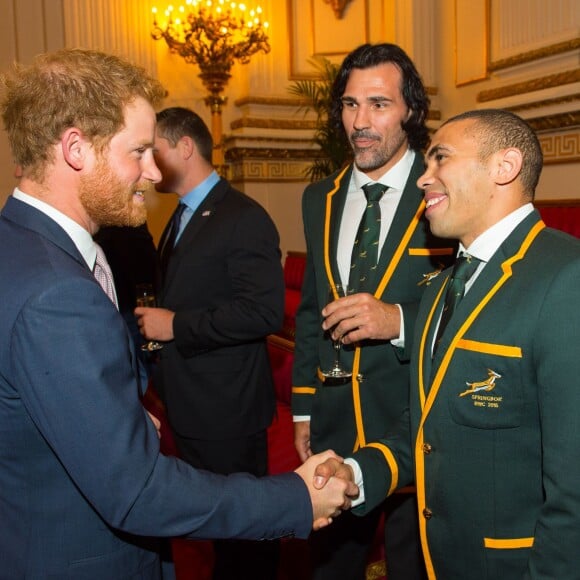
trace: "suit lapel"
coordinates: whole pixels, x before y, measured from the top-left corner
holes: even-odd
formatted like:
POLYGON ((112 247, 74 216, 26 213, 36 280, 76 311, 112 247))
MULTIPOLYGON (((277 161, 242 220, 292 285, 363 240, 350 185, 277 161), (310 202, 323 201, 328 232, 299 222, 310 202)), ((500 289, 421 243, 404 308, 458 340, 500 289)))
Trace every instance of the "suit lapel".
MULTIPOLYGON (((404 189, 391 226, 382 248, 378 264, 377 272, 385 272, 389 265, 408 229, 411 224, 417 225, 416 215, 420 207, 422 214, 423 195, 416 185, 417 180, 424 170, 423 160, 420 154, 416 154, 414 162, 408 179, 404 189)), ((378 286, 381 280, 376 280, 378 286)))
POLYGON ((88 269, 88 266, 71 238, 59 224, 39 210, 21 201, 10 196, 7 201, 5 206, 2 211, 2 216, 24 228, 34 231, 56 245, 78 262, 88 269))
POLYGON ((431 364, 424 360, 429 358, 437 312, 439 312, 441 302, 444 298, 444 284, 441 288, 437 298, 433 304, 430 318, 425 326, 421 340, 422 377, 426 381, 420 388, 427 396, 426 403, 429 407, 437 393, 455 351, 466 333, 490 300, 499 292, 501 288, 512 276, 512 265, 523 258, 537 235, 545 226, 536 210, 522 222, 503 243, 480 274, 459 306, 447 327, 431 364))
MULTIPOLYGON (((195 211, 188 222, 174 248, 169 260, 165 279, 163 282, 163 295, 167 295, 167 289, 174 277, 175 272, 179 270, 179 264, 183 257, 187 252, 195 243, 195 239, 206 226, 211 222, 211 218, 219 211, 219 204, 227 193, 230 186, 226 180, 221 179, 210 191, 206 197, 195 211)), ((169 223, 165 230, 167 231, 169 227, 169 223)))
POLYGON ((352 164, 339 173, 333 183, 332 189, 326 195, 325 215, 324 224, 324 259, 326 272, 329 283, 334 285, 340 281, 340 277, 337 260, 338 244, 338 238, 352 171, 352 164))

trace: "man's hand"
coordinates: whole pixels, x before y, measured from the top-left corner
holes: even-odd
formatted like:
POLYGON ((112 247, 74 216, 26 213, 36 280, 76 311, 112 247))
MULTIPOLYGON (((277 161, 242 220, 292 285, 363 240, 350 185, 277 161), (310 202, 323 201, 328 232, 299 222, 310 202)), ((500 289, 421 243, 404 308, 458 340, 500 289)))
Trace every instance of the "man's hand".
POLYGON ((313 508, 313 529, 317 530, 332 523, 332 518, 340 515, 341 511, 350 508, 351 502, 350 497, 358 496, 358 487, 353 483, 339 478, 331 477, 326 481, 325 485, 320 488, 314 486, 314 475, 316 467, 320 464, 331 458, 338 462, 343 460, 331 450, 319 454, 313 455, 295 471, 303 480, 309 490, 313 508))
POLYGON ((356 293, 331 302, 322 310, 322 314, 325 318, 322 325, 323 330, 332 329, 332 338, 336 340, 341 339, 344 344, 355 343, 365 339, 382 340, 390 340, 398 338, 400 333, 400 311, 398 306, 384 303, 368 293, 356 293))
POLYGON ((165 342, 173 340, 173 321, 175 313, 169 310, 160 308, 137 307, 134 311, 141 334, 148 340, 155 340, 165 342))
MULTIPOLYGON (((315 468, 314 487, 317 489, 321 489, 334 477, 339 478, 354 484, 354 472, 350 465, 344 463, 341 458, 330 457, 325 462, 320 464, 315 468)), ((350 497, 355 498, 356 496, 349 494, 350 497)), ((358 487, 357 489, 357 496, 358 494, 358 487)))
POLYGON ((310 421, 299 421, 294 423, 294 442, 296 450, 302 462, 305 462, 308 458, 312 456, 312 453, 310 445, 310 421))
POLYGON ((161 423, 159 419, 153 415, 150 411, 146 410, 147 413, 149 417, 156 429, 158 437, 161 438, 161 423))

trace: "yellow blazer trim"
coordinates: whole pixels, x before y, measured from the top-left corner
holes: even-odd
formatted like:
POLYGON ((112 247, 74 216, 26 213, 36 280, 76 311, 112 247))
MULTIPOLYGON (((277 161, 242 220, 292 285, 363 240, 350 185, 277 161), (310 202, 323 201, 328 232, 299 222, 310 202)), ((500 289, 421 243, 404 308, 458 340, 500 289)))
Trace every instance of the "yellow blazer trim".
MULTIPOLYGON (((418 516, 419 520, 420 538, 425 562, 427 577, 431 580, 436 578, 431 558, 426 536, 426 521, 421 512, 424 508, 426 504, 425 491, 425 485, 424 462, 419 460, 419 455, 423 453, 424 435, 422 428, 420 428, 417 435, 415 446, 416 489, 419 512, 418 516)), ((442 285, 430 309, 421 339, 419 349, 419 361, 423 361, 425 356, 430 356, 427 344, 428 332, 426 332, 431 326, 435 311, 446 285, 446 280, 442 285)), ((424 387, 425 381, 423 376, 424 368, 424 364, 419 364, 418 371, 418 391, 421 409, 424 409, 426 396, 424 387)))
MULTIPOLYGON (((388 266, 374 294, 375 298, 379 298, 383 293, 404 253, 405 249, 415 230, 425 207, 425 203, 423 199, 419 205, 388 266)), ((353 401, 357 431, 357 438, 354 449, 355 450, 366 445, 360 398, 360 384, 358 378, 360 367, 361 348, 357 345, 354 352, 352 389, 353 401)), ((327 195, 324 228, 324 260, 327 277, 333 287, 335 283, 332 273, 330 254, 330 230, 332 202, 334 196, 340 188, 341 181, 349 166, 342 170, 334 180, 334 187, 327 195)))
POLYGON ((424 200, 422 200, 419 205, 415 215, 414 215, 393 256, 386 270, 384 275, 373 296, 378 299, 383 293, 401 259, 405 249, 411 238, 424 211, 425 205, 424 200))
POLYGON ((526 538, 503 539, 489 538, 484 538, 484 547, 492 549, 514 549, 529 548, 533 547, 534 539, 533 537, 528 537, 526 538))
MULTIPOLYGON (((427 318, 424 329, 427 330, 431 327, 434 315, 442 294, 446 287, 448 277, 441 287, 432 305, 427 318)), ((418 369, 419 381, 418 379, 419 387, 419 395, 421 410, 424 406, 426 396, 424 386, 425 382, 423 377, 424 365, 420 364, 418 369)), ((419 350, 419 361, 423 361, 425 356, 427 356, 427 348, 431 348, 427 346, 428 332, 424 332, 421 338, 419 350)))
POLYGON ((292 389, 292 393, 297 394, 306 394, 311 395, 315 394, 316 390, 316 388, 312 387, 301 387, 293 386, 292 389))
MULTIPOLYGON (((421 201, 416 212, 408 226, 374 294, 375 298, 379 299, 384 292, 393 275, 416 228, 422 214, 424 210, 425 202, 421 201)), ((353 361, 353 399, 358 438, 358 442, 361 447, 366 445, 366 436, 364 432, 364 425, 363 421, 360 397, 360 384, 358 380, 360 365, 361 350, 360 346, 356 346, 353 361)))
POLYGON ((379 443, 371 443, 366 447, 371 447, 377 449, 383 454, 391 472, 391 484, 387 495, 390 495, 394 492, 398 485, 398 480, 399 476, 398 467, 395 459, 390 449, 384 445, 379 443))
MULTIPOLYGON (((533 226, 516 253, 511 257, 504 261, 501 267, 503 274, 488 293, 467 318, 457 332, 443 358, 435 376, 422 410, 421 420, 418 429, 415 451, 417 498, 419 514, 419 529, 428 578, 432 580, 436 578, 428 546, 427 538, 426 521, 421 515, 426 506, 425 489, 424 457, 422 450, 424 425, 436 398, 458 343, 483 309, 512 275, 512 265, 523 258, 534 240, 541 230, 545 228, 545 224, 541 220, 533 226)), ((419 372, 419 391, 425 393, 425 389, 423 373, 419 372)), ((430 327, 425 324, 421 345, 423 345, 430 327)), ((422 367, 425 354, 423 350, 422 355, 416 363, 422 367)))
POLYGON ((358 378, 360 366, 361 347, 357 346, 355 348, 353 361, 352 392, 356 426, 357 430, 357 438, 354 445, 353 452, 357 451, 358 448, 366 446, 366 439, 363 422, 360 394, 360 383, 358 378))
POLYGON ((324 227, 324 260, 327 277, 333 288, 336 284, 333 277, 330 260, 330 223, 331 215, 332 199, 339 189, 341 181, 349 166, 347 165, 337 176, 334 181, 334 188, 328 193, 326 203, 326 209, 324 227))
POLYGON ((452 247, 443 247, 439 248, 409 248, 407 253, 411 256, 431 256, 452 255, 456 250, 452 247))
POLYGON ((457 342, 457 348, 460 349, 481 352, 481 353, 514 358, 522 358, 522 351, 520 347, 488 343, 464 339, 459 339, 457 342))

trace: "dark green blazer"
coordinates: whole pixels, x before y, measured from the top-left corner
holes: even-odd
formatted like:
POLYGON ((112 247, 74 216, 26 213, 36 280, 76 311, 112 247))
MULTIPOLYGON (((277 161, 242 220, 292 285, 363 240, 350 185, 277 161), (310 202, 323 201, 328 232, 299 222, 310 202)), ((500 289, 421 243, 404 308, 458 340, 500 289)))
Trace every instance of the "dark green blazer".
MULTIPOLYGON (((341 386, 323 386, 319 369, 331 367, 333 356, 332 344, 321 328, 321 311, 327 302, 329 282, 338 279, 336 255, 339 229, 352 171, 350 167, 306 188, 303 197, 303 217, 307 251, 307 259, 301 300, 296 319, 296 341, 293 380, 292 410, 295 415, 309 415, 311 419, 311 448, 316 452, 329 448, 343 454, 349 453, 384 434, 387 427, 396 422, 409 402, 409 357, 387 341, 367 341, 355 348, 344 348, 341 355, 344 365, 353 369, 353 381, 341 386)), ((393 222, 379 257, 377 287, 374 295, 385 302, 401 304, 404 314, 406 336, 411 338, 419 300, 433 273, 441 271, 455 256, 455 244, 432 237, 423 215, 424 205, 422 193, 415 184, 424 169, 422 156, 417 154, 393 222)))
POLYGON ((400 433, 356 454, 365 479, 366 510, 381 502, 387 492, 408 481, 414 468, 416 481, 422 545, 430 579, 505 580, 527 578, 580 578, 578 551, 580 544, 580 314, 580 241, 561 232, 545 228, 537 212, 532 213, 515 229, 481 272, 448 325, 433 359, 430 354, 434 328, 440 312, 449 271, 442 274, 426 290, 418 316, 412 357, 410 423, 400 433), (384 470, 381 456, 389 458, 391 470, 384 470))

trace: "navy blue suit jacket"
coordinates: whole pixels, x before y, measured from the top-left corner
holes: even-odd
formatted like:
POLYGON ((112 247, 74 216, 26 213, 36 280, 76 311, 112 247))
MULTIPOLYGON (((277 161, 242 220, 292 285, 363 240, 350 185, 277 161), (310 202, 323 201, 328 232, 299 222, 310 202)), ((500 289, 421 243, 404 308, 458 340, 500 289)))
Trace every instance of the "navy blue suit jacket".
POLYGON ((312 509, 307 489, 296 473, 258 480, 246 475, 220 476, 196 470, 176 459, 160 455, 157 432, 140 404, 137 366, 133 346, 124 321, 100 287, 67 234, 50 218, 24 203, 10 197, 0 217, 0 485, 0 557, 2 579, 153 579, 159 576, 158 556, 144 536, 189 536, 199 538, 271 538, 286 535, 308 536, 312 523, 312 509))

